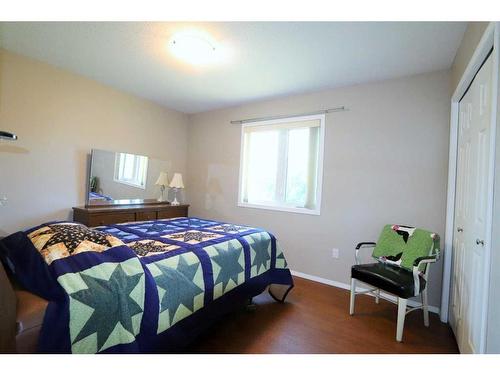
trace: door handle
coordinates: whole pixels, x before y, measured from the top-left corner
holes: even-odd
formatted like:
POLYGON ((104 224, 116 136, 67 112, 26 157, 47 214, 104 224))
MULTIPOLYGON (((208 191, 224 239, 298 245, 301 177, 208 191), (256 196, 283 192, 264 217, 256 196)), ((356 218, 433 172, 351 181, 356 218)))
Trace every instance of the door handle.
POLYGON ((476 243, 477 245, 481 245, 484 246, 484 240, 476 239, 476 243))
POLYGON ((459 227, 457 227, 457 232, 461 233, 462 231, 463 233, 463 228, 459 227))

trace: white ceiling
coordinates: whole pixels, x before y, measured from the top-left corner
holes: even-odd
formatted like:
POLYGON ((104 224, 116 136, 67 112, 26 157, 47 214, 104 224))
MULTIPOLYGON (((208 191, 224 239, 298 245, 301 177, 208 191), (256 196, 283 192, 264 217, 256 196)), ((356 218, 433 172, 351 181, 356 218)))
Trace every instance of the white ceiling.
POLYGON ((264 99, 445 69, 450 67, 466 27, 464 22, 403 22, 393 23, 365 22, 350 23, 332 22, 264 22, 204 23, 143 22, 133 23, 94 22, 56 23, 19 22, 0 24, 0 35, 3 48, 58 66, 182 112, 193 113, 264 99), (183 64, 171 56, 166 46, 173 33, 193 26, 205 30, 234 53, 229 63, 196 69, 183 64))

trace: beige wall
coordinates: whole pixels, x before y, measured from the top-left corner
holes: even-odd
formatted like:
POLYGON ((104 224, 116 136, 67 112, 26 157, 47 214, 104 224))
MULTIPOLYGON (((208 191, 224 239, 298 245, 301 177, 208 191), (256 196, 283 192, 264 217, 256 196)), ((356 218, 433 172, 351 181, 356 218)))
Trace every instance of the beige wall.
POLYGON ((451 91, 453 93, 459 82, 465 69, 467 66, 474 52, 476 47, 489 23, 487 22, 469 22, 461 43, 455 57, 451 70, 451 91))
MULTIPOLYGON (((376 240, 384 223, 400 223, 411 224, 434 230, 444 236, 448 149, 450 101, 449 89, 450 77, 448 70, 434 73, 257 103, 239 107, 197 114, 190 116, 188 164, 188 189, 192 215, 260 226, 274 232, 285 250, 291 269, 322 278, 348 283, 350 267, 354 262, 354 245, 360 241, 376 240), (323 191, 321 215, 317 216, 237 207, 240 148, 240 126, 229 124, 230 120, 314 111, 345 105, 350 111, 327 114, 323 191), (340 248, 340 259, 333 259, 330 252, 333 247, 340 248)), ((439 307, 442 261, 431 273, 430 304, 439 307)))
POLYGON ((87 156, 92 148, 126 151, 149 156, 168 161, 175 171, 186 172, 187 132, 187 116, 183 114, 121 92, 75 74, 5 51, 0 50, 0 129, 12 131, 19 136, 19 141, 0 144, 0 194, 8 197, 8 204, 0 209, 0 236, 49 220, 71 218, 71 206, 84 204, 85 186, 87 175, 87 156))

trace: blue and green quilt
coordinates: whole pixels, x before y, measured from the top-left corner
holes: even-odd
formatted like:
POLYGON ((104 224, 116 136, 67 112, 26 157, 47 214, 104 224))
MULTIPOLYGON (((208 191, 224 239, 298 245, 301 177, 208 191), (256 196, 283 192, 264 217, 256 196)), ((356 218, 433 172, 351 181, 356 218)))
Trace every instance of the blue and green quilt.
POLYGON ((284 255, 272 234, 262 229, 191 217, 128 223, 92 228, 73 222, 56 222, 41 225, 26 232, 19 232, 4 239, 2 259, 25 288, 49 300, 39 343, 39 351, 46 352, 98 353, 178 351, 215 320, 220 319, 236 305, 264 291, 267 286, 275 284, 294 286, 284 255))

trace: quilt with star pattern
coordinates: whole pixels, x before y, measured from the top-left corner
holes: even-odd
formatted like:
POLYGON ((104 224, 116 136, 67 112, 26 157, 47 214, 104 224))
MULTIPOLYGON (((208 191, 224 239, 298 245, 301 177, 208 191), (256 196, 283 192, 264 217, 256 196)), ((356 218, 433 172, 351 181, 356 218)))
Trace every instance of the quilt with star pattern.
POLYGON ((217 319, 223 319, 224 315, 242 302, 260 293, 272 284, 294 285, 282 251, 273 235, 262 229, 198 218, 190 217, 128 223, 91 228, 72 222, 57 222, 45 224, 25 232, 20 232, 3 240, 5 248, 17 250, 3 254, 3 258, 26 288, 49 300, 39 341, 39 352, 92 353, 151 352, 178 351, 217 319))

